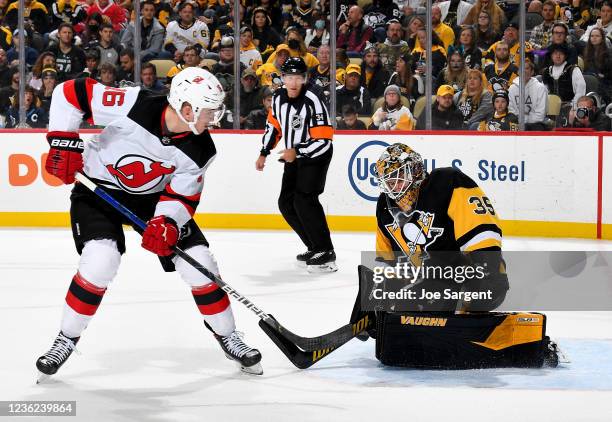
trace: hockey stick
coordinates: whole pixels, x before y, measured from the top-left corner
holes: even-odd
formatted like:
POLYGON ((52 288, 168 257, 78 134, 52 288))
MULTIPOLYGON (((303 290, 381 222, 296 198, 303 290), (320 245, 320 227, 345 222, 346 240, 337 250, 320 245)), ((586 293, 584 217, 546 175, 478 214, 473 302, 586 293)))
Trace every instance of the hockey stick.
MULTIPOLYGON (((259 324, 262 329, 272 340, 295 366, 301 369, 305 369, 344 344, 369 327, 369 321, 367 316, 352 324, 348 324, 334 331, 324 335, 310 338, 298 336, 285 328, 271 315, 266 313, 220 278, 202 265, 179 247, 174 245, 173 249, 177 256, 184 260, 208 278, 213 281, 230 296, 245 306, 260 318, 259 324)), ((74 178, 118 211, 142 230, 146 230, 146 222, 141 219, 86 176, 77 172, 74 178)))

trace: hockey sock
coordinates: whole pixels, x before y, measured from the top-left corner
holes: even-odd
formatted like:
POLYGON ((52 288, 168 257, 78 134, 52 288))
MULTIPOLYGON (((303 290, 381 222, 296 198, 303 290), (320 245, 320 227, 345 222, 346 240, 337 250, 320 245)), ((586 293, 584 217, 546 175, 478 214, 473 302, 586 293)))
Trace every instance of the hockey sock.
POLYGON ((64 334, 69 337, 79 337, 81 333, 87 326, 90 320, 96 312, 107 289, 99 287, 87 281, 77 272, 73 278, 66 296, 66 304, 62 320, 61 329, 64 334))
POLYGON ((213 283, 204 286, 192 288, 192 293, 197 306, 205 321, 212 329, 215 333, 224 336, 231 334, 235 329, 235 324, 233 314, 227 294, 213 283))

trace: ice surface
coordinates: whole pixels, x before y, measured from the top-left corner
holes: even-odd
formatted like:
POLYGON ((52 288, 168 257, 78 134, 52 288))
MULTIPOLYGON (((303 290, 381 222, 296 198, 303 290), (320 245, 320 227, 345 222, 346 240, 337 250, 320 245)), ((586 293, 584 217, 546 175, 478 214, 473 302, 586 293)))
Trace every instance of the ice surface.
MULTIPOLYGON (((360 421, 390 420, 411 421, 612 421, 612 315, 608 313, 548 312, 548 334, 557 340, 573 363, 554 370, 498 369, 474 371, 420 371, 385 368, 374 358, 374 342, 352 341, 308 370, 297 371, 257 326, 257 318, 237 303, 233 306, 240 329, 246 333, 246 341, 263 351, 264 376, 257 377, 240 374, 204 328, 189 291, 176 274, 163 274, 155 257, 140 248, 137 234, 127 232, 127 251, 117 278, 105 296, 101 307, 79 344, 80 355, 73 355, 59 373, 44 385, 35 386, 35 359, 48 348, 57 333, 65 294, 78 261, 69 230, 0 230, 3 248, 0 261, 0 400, 77 400, 77 416, 66 420, 109 421, 360 421)), ((301 251, 296 236, 286 232, 207 231, 224 279, 296 333, 306 336, 321 335, 347 322, 356 292, 356 269, 360 251, 373 249, 373 237, 365 234, 334 234, 340 272, 314 276, 294 267, 293 256, 301 251)), ((503 239, 506 250, 612 250, 612 242, 535 239, 503 239)))

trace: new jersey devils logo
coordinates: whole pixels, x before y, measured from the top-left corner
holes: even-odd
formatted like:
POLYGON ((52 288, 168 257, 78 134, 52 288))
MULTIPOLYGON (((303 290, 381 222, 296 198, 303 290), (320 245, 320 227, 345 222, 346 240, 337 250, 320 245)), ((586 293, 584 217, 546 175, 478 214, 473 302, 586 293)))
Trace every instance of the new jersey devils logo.
POLYGON ((125 155, 120 158, 115 165, 107 165, 106 167, 109 172, 116 180, 122 189, 128 192, 135 193, 142 193, 153 190, 163 180, 164 176, 174 173, 175 167, 164 167, 162 162, 154 161, 148 157, 137 155, 125 155))

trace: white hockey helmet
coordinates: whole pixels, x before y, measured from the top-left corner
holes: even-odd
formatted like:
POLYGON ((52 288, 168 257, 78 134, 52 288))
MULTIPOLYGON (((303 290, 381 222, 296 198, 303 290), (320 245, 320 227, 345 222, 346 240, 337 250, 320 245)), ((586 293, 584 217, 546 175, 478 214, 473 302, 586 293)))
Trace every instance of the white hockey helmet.
POLYGON ((195 125, 202 110, 207 109, 215 110, 215 117, 212 123, 215 124, 220 120, 224 112, 224 103, 225 93, 220 83, 215 76, 206 70, 198 67, 188 67, 177 74, 173 77, 168 97, 168 102, 177 113, 180 119, 186 123, 195 134, 199 134, 195 127, 195 125), (180 111, 185 101, 191 105, 194 115, 194 120, 190 123, 181 115, 180 111))

